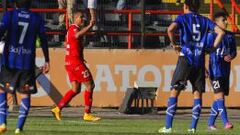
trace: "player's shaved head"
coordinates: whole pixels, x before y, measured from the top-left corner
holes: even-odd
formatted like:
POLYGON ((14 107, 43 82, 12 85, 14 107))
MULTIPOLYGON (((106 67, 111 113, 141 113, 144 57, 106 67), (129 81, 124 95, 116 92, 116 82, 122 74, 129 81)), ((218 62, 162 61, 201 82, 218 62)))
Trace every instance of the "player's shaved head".
POLYGON ((80 25, 78 26, 84 25, 84 17, 82 12, 80 11, 75 11, 73 14, 73 22, 78 25, 80 25))
POLYGON ((84 15, 83 14, 81 11, 76 11, 73 13, 74 17, 75 18, 76 18, 80 16, 80 17, 84 15))
POLYGON ((194 12, 198 12, 198 11, 200 7, 200 0, 185 0, 185 1, 184 5, 185 3, 189 8, 190 11, 194 12))
POLYGON ((19 8, 25 8, 29 9, 31 6, 32 0, 15 0, 16 6, 19 8))

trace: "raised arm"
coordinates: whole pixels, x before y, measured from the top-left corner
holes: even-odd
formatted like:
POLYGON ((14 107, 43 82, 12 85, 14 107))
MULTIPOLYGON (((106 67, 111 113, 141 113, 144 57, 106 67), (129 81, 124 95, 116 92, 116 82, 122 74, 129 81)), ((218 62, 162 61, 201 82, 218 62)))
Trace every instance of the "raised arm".
POLYGON ((91 21, 92 19, 94 24, 96 21, 96 10, 97 4, 97 0, 88 0, 88 8, 90 12, 91 17, 91 21))
POLYGON ((214 29, 214 31, 217 35, 213 45, 213 48, 216 49, 218 45, 218 43, 219 45, 225 33, 221 28, 216 25, 214 29))
POLYGON ((85 33, 86 35, 86 32, 90 30, 92 27, 94 23, 94 22, 92 19, 89 24, 85 27, 80 30, 80 31, 75 34, 75 37, 78 38, 84 35, 85 33))

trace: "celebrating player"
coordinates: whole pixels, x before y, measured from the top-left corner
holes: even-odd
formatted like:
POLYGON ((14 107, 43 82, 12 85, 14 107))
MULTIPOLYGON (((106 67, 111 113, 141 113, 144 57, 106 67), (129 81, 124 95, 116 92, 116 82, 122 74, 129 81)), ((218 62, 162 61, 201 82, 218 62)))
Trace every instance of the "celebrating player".
MULTIPOLYGON (((227 28, 227 16, 224 12, 219 12, 214 15, 214 19, 216 23, 221 29, 225 30, 225 34, 221 42, 218 46, 215 52, 214 52, 210 54, 209 67, 209 74, 214 92, 214 101, 212 105, 211 111, 208 123, 209 129, 214 130, 216 130, 216 126, 214 124, 218 114, 220 114, 223 122, 225 130, 226 129, 232 129, 233 125, 229 122, 225 105, 225 100, 224 96, 227 96, 229 93, 229 77, 230 75, 231 61, 237 56, 235 39, 234 34, 226 30, 227 28)), ((208 37, 208 45, 212 46, 215 38, 216 38, 216 34, 214 33, 210 33, 208 37)))
POLYGON ((30 11, 29 9, 31 5, 31 0, 16 0, 16 4, 17 8, 12 11, 9 11, 4 14, 2 21, 0 25, 0 39, 7 32, 6 42, 5 46, 1 60, 2 62, 0 76, 0 134, 7 130, 6 126, 7 122, 6 120, 7 114, 7 105, 6 92, 15 93, 16 89, 19 92, 22 98, 19 110, 19 114, 18 121, 15 133, 20 133, 23 129, 24 124, 30 108, 30 94, 37 93, 35 78, 35 53, 36 49, 35 45, 37 35, 41 41, 41 45, 45 59, 45 63, 41 70, 46 74, 49 70, 49 57, 47 41, 45 34, 44 21, 41 16, 37 14, 30 11))
POLYGON ((159 133, 172 133, 172 125, 177 106, 177 100, 179 95, 181 91, 185 89, 188 79, 191 82, 193 90, 194 100, 192 112, 192 122, 188 131, 192 133, 196 132, 197 123, 200 115, 202 103, 202 94, 205 90, 205 66, 204 68, 205 60, 205 49, 207 38, 207 34, 209 30, 214 30, 217 34, 216 38, 213 45, 212 49, 216 49, 217 45, 221 42, 224 32, 209 19, 198 14, 198 10, 200 6, 200 0, 185 0, 183 7, 184 13, 183 15, 179 15, 176 19, 168 28, 168 35, 170 39, 171 45, 175 50, 179 51, 179 56, 178 61, 173 77, 171 84, 171 94, 168 100, 168 105, 166 113, 165 127, 159 129, 159 133), (180 35, 180 46, 176 44, 174 37, 174 31, 178 28, 180 35))
POLYGON ((74 96, 81 92, 81 84, 84 84, 86 89, 84 93, 85 107, 85 112, 83 118, 86 121, 97 121, 101 119, 97 117, 96 117, 91 114, 92 100, 94 86, 94 82, 91 74, 89 70, 85 64, 85 61, 83 55, 83 49, 82 38, 85 33, 93 26, 95 20, 91 20, 89 24, 85 27, 84 28, 84 23, 83 14, 78 11, 74 13, 74 24, 71 25, 67 33, 66 38, 66 51, 67 49, 65 60, 65 65, 70 81, 71 81, 72 89, 68 91, 67 92, 55 108, 52 109, 52 112, 57 120, 61 120, 61 111, 64 106, 69 103, 74 96))

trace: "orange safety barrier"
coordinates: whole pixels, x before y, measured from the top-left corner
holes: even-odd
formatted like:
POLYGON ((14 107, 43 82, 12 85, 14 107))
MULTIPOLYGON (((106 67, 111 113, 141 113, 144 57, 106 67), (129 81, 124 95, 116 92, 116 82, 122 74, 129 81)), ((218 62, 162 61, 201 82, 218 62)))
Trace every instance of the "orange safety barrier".
MULTIPOLYGON (((135 36, 141 35, 141 33, 131 33, 132 29, 133 23, 132 25, 133 18, 133 14, 140 14, 141 12, 141 10, 113 10, 112 13, 123 14, 128 14, 128 31, 130 32, 116 33, 115 32, 109 33, 106 34, 110 35, 128 35, 128 49, 131 49, 132 47, 132 37, 135 36)), ((163 10, 145 10, 145 14, 159 14, 172 15, 181 14, 182 12, 183 11, 179 11, 163 10)), ((164 33, 146 33, 145 36, 165 36, 168 34, 164 33)))

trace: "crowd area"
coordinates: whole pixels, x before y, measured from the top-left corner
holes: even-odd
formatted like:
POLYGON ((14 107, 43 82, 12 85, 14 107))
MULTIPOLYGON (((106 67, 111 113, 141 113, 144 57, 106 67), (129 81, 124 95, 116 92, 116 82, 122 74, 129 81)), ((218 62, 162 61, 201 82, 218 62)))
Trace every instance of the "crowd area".
MULTIPOLYGON (((96 13, 95 18, 96 22, 91 30, 96 31, 95 35, 90 36, 86 36, 84 40, 86 47, 91 48, 128 48, 128 36, 119 34, 117 35, 110 35, 106 32, 113 32, 118 33, 125 32, 129 32, 129 27, 128 20, 129 18, 127 13, 119 14, 121 13, 113 13, 112 10, 119 11, 127 9, 132 10, 141 10, 141 0, 106 0, 96 1, 91 3, 91 0, 73 0, 69 1, 65 0, 35 0, 32 4, 32 8, 51 9, 66 9, 68 17, 69 23, 71 25, 72 15, 73 11, 82 10, 86 19, 90 16, 88 6, 95 9, 96 13)), ((47 31, 52 32, 62 32, 62 35, 48 35, 48 39, 50 47, 63 47, 63 41, 65 36, 66 28, 66 21, 65 15, 57 12, 47 13, 41 12, 41 13, 45 20, 45 26, 47 31)), ((166 33, 167 28, 175 17, 176 15, 168 14, 170 15, 156 14, 146 14, 144 19, 145 29, 145 33, 166 33)), ((141 42, 141 36, 133 36, 132 41, 132 48, 146 48, 150 49, 157 48, 169 48, 169 39, 165 36, 145 36, 145 40, 144 47, 140 46, 141 42)), ((182 10, 180 0, 172 1, 174 0, 146 0, 145 3, 145 10, 163 10, 178 11, 182 10)), ((141 14, 133 14, 132 27, 132 32, 141 32, 141 14)), ((199 13, 205 14, 209 14, 209 4, 203 3, 199 13)), ((14 5, 9 4, 10 7, 14 5)), ((10 0, 10 4, 12 0, 10 0)))

